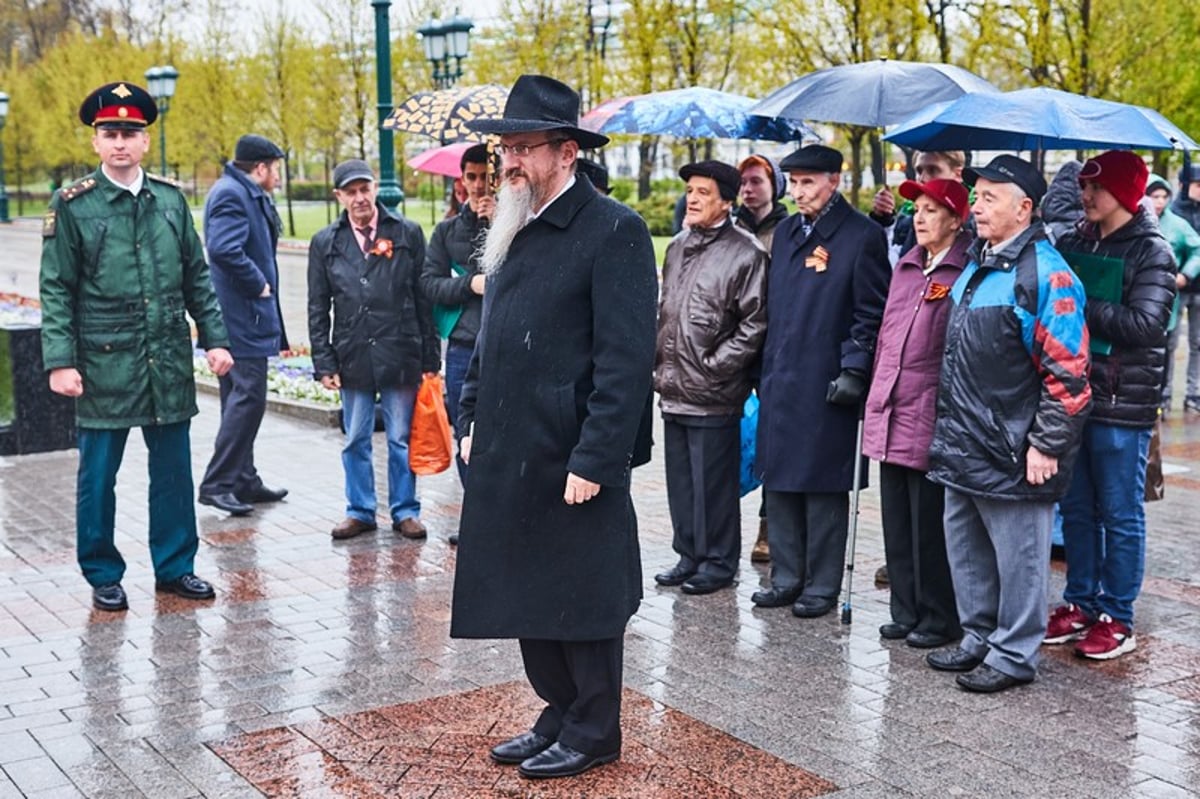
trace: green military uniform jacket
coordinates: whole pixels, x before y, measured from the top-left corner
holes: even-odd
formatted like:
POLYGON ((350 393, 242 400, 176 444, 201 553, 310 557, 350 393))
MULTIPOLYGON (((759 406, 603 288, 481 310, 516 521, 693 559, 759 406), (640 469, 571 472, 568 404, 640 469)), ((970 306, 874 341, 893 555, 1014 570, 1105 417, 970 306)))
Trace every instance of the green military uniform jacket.
POLYGON ((196 414, 192 335, 185 311, 195 322, 200 348, 229 347, 229 341, 185 196, 169 181, 147 174, 137 197, 111 182, 99 170, 55 194, 44 222, 40 283, 43 358, 46 370, 72 366, 82 374, 83 392, 76 405, 80 427, 112 429, 178 423, 196 414))

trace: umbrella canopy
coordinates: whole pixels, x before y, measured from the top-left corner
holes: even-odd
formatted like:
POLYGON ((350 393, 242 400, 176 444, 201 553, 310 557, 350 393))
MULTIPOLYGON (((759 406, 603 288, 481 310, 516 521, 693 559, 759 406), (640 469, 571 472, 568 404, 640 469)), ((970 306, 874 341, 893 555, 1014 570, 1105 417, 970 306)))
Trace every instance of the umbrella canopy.
POLYGON ((1196 149, 1196 142, 1159 113, 1150 109, 1070 93, 1042 87, 1004 93, 972 94, 924 109, 889 132, 884 138, 896 144, 927 150, 967 149, 972 150, 1123 149, 1196 149))
POLYGON ((581 118, 580 127, 604 134, 643 134, 668 135, 683 138, 763 139, 777 141, 796 141, 808 138, 817 139, 818 135, 802 123, 759 116, 748 111, 757 102, 752 98, 702 87, 692 87, 617 98, 605 102, 581 118))
POLYGON ((465 123, 480 117, 498 117, 502 115, 508 90, 499 86, 488 84, 477 86, 466 86, 434 91, 421 91, 404 100, 381 124, 382 128, 430 136, 440 142, 451 142, 465 140, 482 141, 485 136, 468 130, 465 123))
POLYGON ((406 162, 413 169, 430 174, 456 178, 461 177, 461 159, 466 150, 477 144, 476 142, 464 141, 427 149, 406 162))
POLYGON ((754 114, 798 120, 820 121, 874 127, 884 127, 902 121, 930 103, 954 99, 967 92, 997 92, 996 87, 973 73, 953 65, 880 59, 867 62, 836 66, 807 74, 776 90, 751 109, 754 114))

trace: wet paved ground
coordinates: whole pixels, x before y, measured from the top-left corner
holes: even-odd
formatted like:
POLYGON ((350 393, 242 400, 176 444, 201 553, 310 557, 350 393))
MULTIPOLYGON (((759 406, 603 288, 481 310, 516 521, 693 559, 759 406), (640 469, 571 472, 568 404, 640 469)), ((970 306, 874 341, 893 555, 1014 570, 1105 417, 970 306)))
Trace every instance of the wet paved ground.
MULTIPOLYGON (((538 796, 643 797, 810 796, 1179 797, 1200 795, 1200 419, 1175 415, 1166 427, 1165 459, 1184 470, 1168 476, 1167 500, 1149 505, 1149 571, 1139 610, 1138 652, 1106 665, 1077 661, 1064 651, 1047 652, 1038 682, 994 697, 969 695, 923 665, 922 653, 876 635, 887 616, 887 592, 869 581, 882 559, 876 491, 864 492, 852 625, 842 625, 836 615, 802 622, 785 610, 753 610, 749 598, 766 574, 747 559, 758 497, 744 501, 745 556, 737 588, 700 598, 655 586, 650 575, 673 564, 660 461, 635 473, 647 594, 626 639, 625 751, 622 761, 570 782, 532 783, 486 760, 487 746, 526 727, 538 705, 523 680, 516 643, 450 640, 447 627, 455 555, 445 542, 459 511, 460 491, 449 473, 419 482, 430 540, 409 542, 386 530, 337 544, 327 534, 343 510, 338 432, 269 413, 258 442, 258 465, 270 484, 290 487, 288 500, 241 520, 200 507, 201 543, 197 571, 217 584, 218 599, 197 605, 155 595, 145 540, 145 452, 133 435, 118 486, 118 543, 130 564, 125 583, 132 608, 118 615, 94 612, 73 556, 74 451, 0 460, 0 796, 58 797, 438 797, 538 796)), ((204 395, 192 429, 194 469, 203 470, 215 431, 216 399, 204 395)))

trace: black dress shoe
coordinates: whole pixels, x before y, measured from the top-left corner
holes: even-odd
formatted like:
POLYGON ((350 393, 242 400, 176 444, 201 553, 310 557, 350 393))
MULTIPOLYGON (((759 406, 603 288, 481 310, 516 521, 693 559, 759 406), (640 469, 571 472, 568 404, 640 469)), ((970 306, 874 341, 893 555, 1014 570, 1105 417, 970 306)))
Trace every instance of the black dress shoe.
POLYGON ((214 507, 227 512, 234 516, 243 516, 253 512, 253 506, 241 501, 232 493, 224 493, 209 495, 200 495, 198 500, 200 504, 214 507))
POLYGON ((926 657, 927 664, 935 670, 954 672, 968 672, 976 668, 983 662, 982 658, 977 657, 958 647, 930 652, 926 657))
POLYGON ((98 610, 114 612, 128 609, 127 597, 121 585, 118 583, 94 587, 92 594, 93 606, 98 610))
POLYGON ((758 591, 753 593, 751 599, 756 606, 766 608, 782 607, 793 604, 800 595, 801 589, 784 589, 772 587, 772 588, 758 591))
POLYGON ((1013 687, 1030 683, 1032 679, 1022 679, 1010 676, 987 665, 983 664, 973 671, 958 675, 955 682, 965 690, 978 693, 996 693, 1013 687))
POLYGON ((448 544, 453 547, 457 546, 459 542, 459 537, 458 533, 454 533, 448 536, 448 544))
POLYGON ((554 741, 533 731, 528 731, 497 745, 490 750, 490 757, 497 763, 508 765, 518 764, 549 748, 554 741))
POLYGON ((909 635, 912 630, 910 626, 894 622, 890 622, 880 626, 879 631, 880 636, 885 639, 892 640, 902 639, 909 635))
POLYGON ((808 597, 801 595, 792 606, 792 612, 794 616, 802 618, 816 618, 825 615, 833 610, 837 600, 832 598, 808 597))
POLYGON ((240 501, 247 504, 276 502, 285 498, 289 494, 288 490, 284 488, 276 489, 272 489, 260 484, 257 488, 247 492, 236 493, 236 498, 240 501))
POLYGON ((594 767, 615 761, 619 758, 619 751, 603 755, 592 755, 580 752, 559 742, 555 742, 550 747, 522 762, 518 768, 520 774, 529 778, 554 778, 578 775, 594 767))
POLYGON ((687 580, 680 586, 683 593, 694 595, 703 595, 712 593, 732 585, 733 577, 722 578, 698 573, 687 580))
POLYGON ((940 647, 950 643, 955 640, 955 637, 939 633, 917 630, 912 630, 906 637, 906 644, 911 647, 917 648, 928 649, 940 647))
POLYGON ((183 598, 193 600, 203 600, 215 598, 215 592, 211 584, 193 574, 186 574, 172 581, 156 582, 156 591, 174 594, 183 598))
POLYGON ((659 573, 654 576, 655 581, 660 585, 668 587, 679 586, 694 576, 696 572, 694 568, 688 568, 684 564, 680 563, 667 571, 659 573))

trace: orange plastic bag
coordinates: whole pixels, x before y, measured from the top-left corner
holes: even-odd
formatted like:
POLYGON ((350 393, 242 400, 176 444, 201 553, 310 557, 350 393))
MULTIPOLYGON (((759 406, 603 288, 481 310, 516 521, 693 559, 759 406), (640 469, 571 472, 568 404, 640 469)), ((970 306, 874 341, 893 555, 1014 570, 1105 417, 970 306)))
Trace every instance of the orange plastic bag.
POLYGON ((409 447, 410 468, 415 475, 426 476, 437 474, 449 468, 453 459, 452 435, 445 405, 445 392, 444 381, 439 374, 430 373, 425 374, 417 393, 410 430, 409 447))

